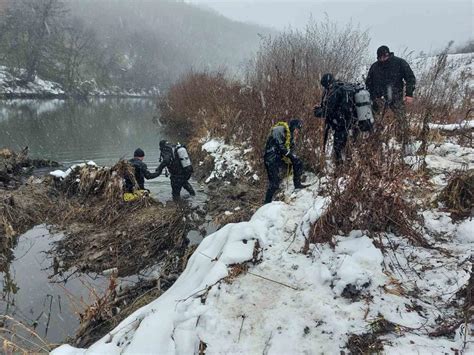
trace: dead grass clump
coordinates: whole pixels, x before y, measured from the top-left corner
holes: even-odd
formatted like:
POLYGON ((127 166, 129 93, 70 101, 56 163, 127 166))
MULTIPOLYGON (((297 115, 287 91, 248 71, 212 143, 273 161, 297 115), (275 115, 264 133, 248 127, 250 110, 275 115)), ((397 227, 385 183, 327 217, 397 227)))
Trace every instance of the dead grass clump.
POLYGON ((48 195, 48 188, 46 184, 29 184, 27 185, 22 185, 19 189, 10 191, 8 190, 0 190, 0 237, 13 238, 25 232, 35 225, 44 221, 44 217, 48 210, 50 199, 48 195))
POLYGON ((117 286, 115 277, 111 277, 108 287, 103 295, 98 295, 93 287, 89 287, 88 285, 83 285, 88 288, 94 302, 86 307, 82 312, 79 312, 80 323, 81 325, 76 334, 78 338, 82 337, 87 331, 87 329, 94 328, 101 324, 106 320, 114 316, 114 312, 112 303, 117 294, 116 287, 117 286))
POLYGON ((0 315, 0 340, 2 344, 2 353, 7 355, 14 354, 38 354, 49 353, 57 344, 51 344, 40 336, 32 329, 28 326, 7 315, 0 315))
POLYGON ((106 167, 94 166, 87 165, 75 167, 71 173, 62 181, 55 180, 55 187, 64 194, 58 198, 53 208, 56 212, 54 219, 55 222, 63 225, 69 222, 78 222, 106 224, 109 225, 115 223, 126 215, 142 208, 156 204, 154 200, 145 195, 141 198, 137 200, 129 202, 123 201, 123 178, 129 177, 137 186, 134 175, 134 170, 130 163, 121 159, 119 162, 110 168, 106 167))
POLYGON ((350 158, 340 170, 332 182, 329 193, 331 197, 331 201, 325 213, 316 221, 306 242, 305 250, 309 249, 309 243, 331 242, 334 235, 341 234, 347 234, 353 230, 363 230, 374 236, 380 232, 395 232, 407 238, 416 245, 429 246, 428 242, 424 239, 418 227, 420 219, 414 203, 406 200, 404 194, 406 187, 406 180, 414 177, 412 171, 401 161, 399 148, 384 142, 389 142, 384 133, 374 133, 371 139, 361 139, 351 147, 350 158))
POLYGON ((350 350, 350 354, 361 354, 359 355, 367 354, 380 353, 383 349, 383 343, 379 337, 380 336, 400 330, 398 325, 387 320, 379 313, 378 317, 369 324, 370 328, 370 332, 362 334, 351 334, 345 346, 350 350))
POLYGON ((85 198, 95 196, 103 198, 109 202, 114 202, 122 200, 123 190, 123 179, 127 177, 131 178, 136 183, 134 176, 134 169, 128 161, 121 160, 110 168, 91 165, 76 166, 66 178, 62 181, 57 181, 57 188, 63 192, 67 193, 68 197, 75 196, 80 196, 85 198))
POLYGON ((441 192, 438 200, 446 205, 447 208, 458 218, 466 217, 472 214, 474 206, 474 168, 466 171, 456 171, 452 173, 448 179, 448 184, 441 192))
POLYGON ((243 263, 241 264, 230 265, 229 268, 228 276, 223 279, 224 282, 230 284, 239 276, 243 274, 247 273, 248 269, 249 268, 247 264, 243 263))
POLYGON ((183 220, 184 212, 179 209, 173 209, 152 205, 145 209, 140 209, 133 211, 126 210, 113 224, 81 223, 75 231, 70 229, 66 236, 55 244, 52 254, 62 261, 62 267, 60 271, 75 270, 100 273, 105 270, 118 267, 118 276, 125 276, 132 275, 147 267, 155 264, 163 260, 167 253, 175 253, 186 247, 186 234, 190 227, 183 220))
POLYGON ((366 333, 362 334, 351 334, 346 344, 346 348, 350 351, 350 354, 355 355, 362 355, 369 354, 380 353, 384 350, 383 344, 376 334, 370 333, 366 333))

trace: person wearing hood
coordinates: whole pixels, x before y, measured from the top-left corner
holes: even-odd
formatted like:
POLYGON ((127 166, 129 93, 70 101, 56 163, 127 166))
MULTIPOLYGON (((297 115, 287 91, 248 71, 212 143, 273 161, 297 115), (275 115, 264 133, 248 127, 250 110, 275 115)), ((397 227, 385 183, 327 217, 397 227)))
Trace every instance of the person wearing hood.
POLYGON ((301 161, 294 152, 294 143, 298 136, 299 131, 302 127, 302 122, 298 119, 293 119, 288 123, 283 121, 279 122, 272 127, 266 142, 264 157, 264 162, 268 177, 269 182, 264 202, 265 204, 271 202, 275 193, 279 188, 281 181, 281 174, 284 167, 286 171, 289 174, 291 167, 293 170, 293 181, 295 189, 304 188, 308 186, 301 183, 301 177, 303 170, 303 165, 301 161))
POLYGON ((405 114, 405 104, 413 104, 413 95, 415 90, 416 80, 415 76, 409 64, 403 59, 395 56, 386 45, 382 45, 377 50, 377 60, 370 68, 365 83, 367 88, 370 93, 371 99, 374 104, 373 107, 376 112, 380 110, 378 101, 382 99, 385 104, 383 110, 384 114, 387 108, 391 109, 397 118, 398 128, 398 133, 404 146, 408 137, 408 123, 405 114))

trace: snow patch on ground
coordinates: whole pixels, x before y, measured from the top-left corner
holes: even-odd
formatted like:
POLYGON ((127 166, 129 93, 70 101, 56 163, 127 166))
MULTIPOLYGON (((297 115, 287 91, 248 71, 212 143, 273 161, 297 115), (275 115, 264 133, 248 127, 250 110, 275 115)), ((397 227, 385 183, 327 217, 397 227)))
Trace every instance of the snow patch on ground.
POLYGON ((252 168, 248 161, 245 159, 245 155, 252 150, 247 149, 245 150, 236 146, 225 144, 223 140, 212 139, 205 142, 202 146, 202 150, 210 154, 214 159, 214 169, 206 180, 205 182, 208 183, 214 180, 227 180, 238 179, 245 176, 250 176, 251 179, 255 180, 259 179, 258 175, 254 173, 252 168))
MULTIPOLYGON (((453 143, 446 142, 442 144, 431 144, 428 148, 428 153, 425 160, 427 165, 427 168, 431 170, 435 173, 444 173, 451 172, 455 170, 466 169, 474 169, 474 148, 461 146, 453 143)), ((405 162, 412 165, 416 169, 419 165, 420 161, 419 157, 412 155, 405 157, 405 162)), ((418 144, 416 141, 414 145, 418 144)))
POLYGON ((471 248, 474 243, 474 219, 470 219, 463 222, 458 225, 457 228, 455 235, 459 242, 467 244, 471 244, 471 248))
POLYGON ((98 167, 98 166, 95 162, 91 161, 90 161, 86 163, 75 164, 70 167, 64 171, 59 169, 51 172, 49 174, 56 178, 63 179, 67 178, 70 174, 72 172, 77 168, 81 168, 87 165, 89 166, 98 167))
POLYGON ((462 129, 469 129, 474 128, 474 121, 462 121, 462 122, 454 124, 436 124, 430 123, 429 126, 430 129, 437 129, 447 131, 452 131, 462 129))

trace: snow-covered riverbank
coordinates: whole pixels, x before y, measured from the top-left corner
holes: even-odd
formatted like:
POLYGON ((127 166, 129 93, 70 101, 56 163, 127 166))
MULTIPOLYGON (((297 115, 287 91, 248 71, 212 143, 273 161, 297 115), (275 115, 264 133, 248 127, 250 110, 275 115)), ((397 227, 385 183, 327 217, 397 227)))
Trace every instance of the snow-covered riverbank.
MULTIPOLYGON (((0 98, 11 99, 20 99, 18 98, 31 99, 64 98, 70 96, 59 83, 42 79, 37 77, 31 82, 26 82, 19 77, 14 75, 4 66, 0 66, 0 98)), ((105 97, 133 97, 137 98, 146 97, 154 97, 160 94, 159 88, 153 88, 148 90, 142 89, 125 89, 117 87, 100 88, 94 80, 82 83, 83 88, 78 90, 78 92, 84 92, 86 96, 105 97)))
MULTIPOLYGON (((310 227, 324 212, 330 197, 323 195, 325 180, 308 175, 309 188, 296 192, 291 188, 284 191, 284 202, 274 202, 259 208, 249 221, 227 225, 204 239, 190 259, 186 269, 173 286, 159 298, 135 312, 89 349, 76 349, 66 344, 55 350, 53 354, 140 353, 173 354, 190 354, 205 350, 205 354, 251 354, 255 353, 274 354, 330 354, 350 351, 353 342, 372 341, 373 351, 382 350, 386 353, 449 353, 453 351, 473 351, 470 325, 460 322, 444 334, 438 330, 448 327, 465 300, 460 292, 466 287, 471 274, 474 239, 474 222, 471 218, 455 222, 439 206, 419 212, 424 218, 423 235, 435 248, 415 247, 400 235, 386 233, 378 240, 371 239, 362 231, 355 230, 347 235, 334 235, 335 247, 325 244, 311 245, 310 254, 302 254, 301 250, 310 227)), ((472 149, 456 145, 456 154, 452 154, 455 144, 446 143, 430 149, 430 156, 438 156, 444 160, 433 167, 433 181, 436 192, 446 184, 444 177, 454 163, 473 168, 474 154, 472 149)), ((222 151, 222 159, 226 151, 215 148, 213 154, 222 151)))
POLYGON ((8 99, 15 98, 56 98, 65 97, 65 92, 60 84, 36 77, 34 81, 30 82, 25 82, 10 72, 7 67, 0 66, 0 96, 8 99))

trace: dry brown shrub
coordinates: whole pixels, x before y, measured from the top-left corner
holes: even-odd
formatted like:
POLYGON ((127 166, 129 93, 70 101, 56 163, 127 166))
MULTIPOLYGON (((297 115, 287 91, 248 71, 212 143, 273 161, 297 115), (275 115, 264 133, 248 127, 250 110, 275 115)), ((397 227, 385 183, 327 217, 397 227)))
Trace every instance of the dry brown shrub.
POLYGON ((213 131, 222 129, 222 126, 226 125, 228 119, 236 114, 233 110, 232 99, 238 92, 240 88, 239 84, 227 78, 224 71, 210 72, 194 72, 192 71, 184 76, 181 80, 171 87, 166 96, 160 99, 158 106, 161 112, 161 116, 160 121, 170 127, 175 127, 184 133, 187 139, 191 138, 203 133, 216 133, 213 131))
POLYGON ((366 231, 373 236, 380 232, 392 231, 404 236, 417 245, 429 246, 428 242, 423 238, 418 226, 419 218, 415 204, 405 199, 406 179, 415 179, 414 173, 402 162, 399 147, 389 144, 390 131, 380 130, 371 134, 370 139, 361 139, 349 146, 351 159, 346 162, 344 167, 339 168, 336 175, 330 184, 329 193, 331 200, 325 213, 316 221, 306 242, 305 251, 309 250, 309 243, 332 242, 332 236, 339 234, 346 234, 353 230, 361 230, 366 231))
POLYGON ((449 176, 447 185, 440 194, 439 201, 443 202, 446 206, 453 214, 455 217, 459 218, 466 217, 472 214, 474 210, 474 168, 466 171, 455 171, 449 176))
POLYGON ((161 122, 180 130, 186 130, 191 152, 200 154, 200 139, 207 136, 224 138, 228 142, 246 145, 253 148, 252 157, 256 170, 264 170, 261 161, 263 147, 271 126, 278 121, 296 117, 302 118, 306 126, 302 139, 303 144, 314 148, 300 151, 301 156, 314 170, 320 163, 323 122, 313 118, 312 107, 320 101, 322 92, 319 82, 322 74, 326 72, 332 72, 342 79, 354 79, 368 44, 368 37, 366 33, 351 25, 341 29, 327 19, 322 23, 310 22, 304 32, 290 30, 275 37, 264 38, 255 60, 249 63, 246 69, 244 79, 239 81, 227 78, 223 72, 211 73, 190 73, 172 87, 167 95, 157 104, 161 110, 161 122))
POLYGON ((48 194, 48 188, 46 184, 22 185, 19 189, 12 191, 0 190, 0 228, 0 237, 13 238, 25 232, 37 223, 42 223, 44 216, 48 211, 48 205, 50 201, 48 194))

